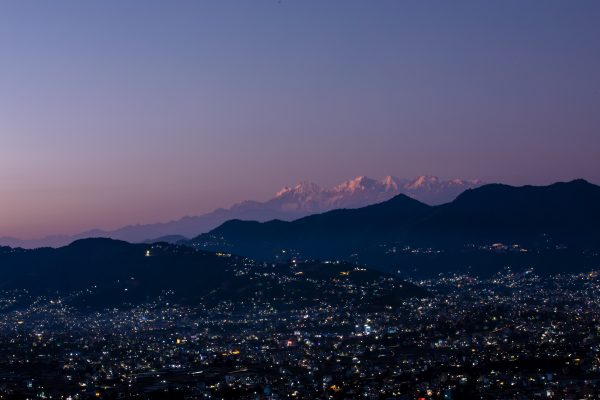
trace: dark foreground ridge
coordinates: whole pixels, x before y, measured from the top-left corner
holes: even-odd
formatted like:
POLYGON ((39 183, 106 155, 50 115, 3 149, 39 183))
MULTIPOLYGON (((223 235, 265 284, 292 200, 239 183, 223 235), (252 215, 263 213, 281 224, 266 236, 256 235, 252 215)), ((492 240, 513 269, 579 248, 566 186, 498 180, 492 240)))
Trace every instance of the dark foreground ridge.
POLYGON ((61 296, 72 305, 85 308, 97 308, 140 304, 146 302, 162 301, 188 305, 213 304, 224 300, 239 301, 246 304, 256 301, 271 301, 282 307, 355 300, 361 300, 361 306, 385 306, 387 300, 392 306, 397 300, 413 296, 424 296, 426 292, 411 284, 385 274, 346 263, 276 264, 256 263, 248 259, 229 254, 198 251, 188 247, 164 243, 146 244, 135 244, 107 239, 84 239, 58 249, 45 248, 33 250, 4 248, 0 249, 0 263, 2 267, 1 290, 26 290, 30 295, 61 296), (374 285, 381 289, 368 295, 348 293, 345 285, 374 285))

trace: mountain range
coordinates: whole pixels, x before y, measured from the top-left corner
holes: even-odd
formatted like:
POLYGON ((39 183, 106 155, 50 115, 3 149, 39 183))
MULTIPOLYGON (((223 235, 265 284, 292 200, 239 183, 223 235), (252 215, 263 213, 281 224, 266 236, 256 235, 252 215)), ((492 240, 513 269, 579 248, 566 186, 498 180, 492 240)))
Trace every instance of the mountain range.
POLYGON ((278 191, 273 198, 264 202, 252 201, 245 201, 238 203, 227 209, 221 208, 199 216, 187 216, 175 221, 161 223, 130 225, 110 231, 96 229, 73 235, 59 235, 31 240, 25 240, 9 237, 0 237, 0 245, 28 248, 64 246, 76 240, 91 237, 104 237, 136 243, 142 242, 165 241, 174 243, 207 232, 232 219, 263 221, 276 219, 290 221, 309 215, 341 208, 358 208, 388 200, 399 194, 404 194, 423 202, 434 205, 449 202, 465 190, 482 185, 482 181, 457 179, 443 180, 433 176, 420 176, 414 179, 401 179, 389 176, 381 180, 360 176, 330 188, 323 188, 312 182, 302 182, 293 187, 285 187, 278 191))
MULTIPOLYGON (((207 233, 195 238, 188 243, 199 249, 233 252, 264 260, 280 260, 288 258, 350 260, 379 268, 419 263, 442 252, 474 255, 480 258, 485 251, 494 250, 494 245, 518 249, 522 260, 532 261, 533 254, 541 252, 545 254, 566 249, 574 252, 566 262, 575 263, 582 254, 592 254, 592 259, 584 257, 589 268, 597 268, 600 245, 600 187, 581 180, 544 186, 530 186, 516 187, 498 184, 491 184, 467 190, 450 203, 434 206, 428 205, 402 194, 377 204, 355 209, 340 209, 305 217, 291 222, 276 220, 264 222, 232 220, 207 233)), ((470 266, 476 261, 468 257, 458 261, 470 266)), ((555 254, 554 262, 562 259, 555 254)), ((495 261, 504 259, 496 257, 495 261)))

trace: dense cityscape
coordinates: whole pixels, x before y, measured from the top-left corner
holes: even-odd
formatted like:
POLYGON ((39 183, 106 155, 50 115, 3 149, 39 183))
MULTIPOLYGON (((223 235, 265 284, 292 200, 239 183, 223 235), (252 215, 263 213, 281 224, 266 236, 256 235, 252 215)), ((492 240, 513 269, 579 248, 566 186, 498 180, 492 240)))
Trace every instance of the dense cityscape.
MULTIPOLYGON (((594 398, 600 395, 600 276, 595 272, 541 276, 531 269, 515 272, 506 269, 486 279, 468 275, 445 274, 432 279, 411 282, 428 292, 393 301, 381 293, 403 282, 389 276, 351 282, 348 277, 370 272, 358 267, 349 271, 346 264, 333 264, 336 277, 316 282, 319 291, 336 293, 336 300, 292 301, 288 298, 272 298, 258 290, 239 303, 224 299, 209 306, 181 306, 169 300, 174 293, 166 292, 155 301, 136 306, 83 312, 70 305, 79 292, 66 297, 32 296, 22 289, 1 292, 0 347, 0 392, 3 399, 88 399, 92 398, 173 399, 317 399, 464 399, 477 398, 520 399, 543 398, 566 399, 594 398), (381 297, 381 304, 361 307, 362 297, 381 297)), ((234 270, 239 278, 269 282, 316 280, 303 275, 312 265, 300 263, 288 265, 254 263, 247 259, 234 270)))

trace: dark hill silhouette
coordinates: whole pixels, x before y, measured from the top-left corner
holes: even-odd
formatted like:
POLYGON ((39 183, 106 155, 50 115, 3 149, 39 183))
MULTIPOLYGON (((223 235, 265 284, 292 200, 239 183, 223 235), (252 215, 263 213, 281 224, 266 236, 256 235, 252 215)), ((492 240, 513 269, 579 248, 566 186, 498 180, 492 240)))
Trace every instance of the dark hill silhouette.
MULTIPOLYGON (((360 209, 338 210, 311 216, 290 222, 274 221, 263 223, 239 221, 229 221, 207 234, 198 236, 190 242, 196 247, 217 250, 225 249, 261 259, 275 259, 299 253, 301 257, 349 259, 354 255, 373 251, 372 247, 392 244, 408 246, 432 247, 445 250, 455 250, 468 245, 483 245, 495 242, 518 243, 529 246, 547 245, 550 238, 554 244, 563 244, 573 248, 600 247, 600 187, 582 180, 575 180, 570 182, 553 184, 548 186, 530 186, 516 187, 498 184, 492 184, 465 191, 452 202, 438 206, 429 206, 402 195, 397 196, 388 201, 360 209)), ((370 265, 375 266, 371 259, 359 258, 370 265)))
POLYGON ((2 278, 0 282, 0 289, 26 289, 33 294, 64 293, 82 290, 92 290, 82 298, 86 303, 102 305, 119 304, 128 302, 137 303, 156 297, 166 290, 177 290, 179 298, 182 302, 194 302, 209 290, 225 281, 229 276, 227 269, 230 265, 230 260, 205 252, 196 252, 184 246, 177 246, 161 243, 152 245, 140 244, 131 244, 121 241, 97 238, 79 240, 67 246, 57 249, 47 248, 11 251, 0 254, 0 263, 2 267, 2 278))
POLYGON ((567 183, 557 183, 543 187, 529 186, 519 187, 497 184, 486 185, 480 188, 467 190, 450 203, 437 207, 435 211, 422 225, 428 227, 456 227, 478 229, 504 229, 537 231, 554 230, 569 230, 582 229, 587 231, 598 228, 600 220, 600 188, 583 180, 577 180, 567 183))
MULTIPOLYGON (((311 268, 324 270, 322 275, 313 274, 310 279, 296 276, 291 268, 297 268, 296 264, 272 266, 253 263, 246 259, 234 255, 197 251, 189 247, 165 243, 145 244, 135 244, 109 239, 82 239, 59 249, 45 248, 32 250, 0 248, 0 263, 2 270, 0 277, 0 290, 25 289, 32 296, 58 296, 76 307, 93 309, 116 306, 120 307, 155 301, 170 302, 189 305, 212 304, 221 300, 244 301, 259 294, 269 301, 274 299, 292 306, 297 303, 287 295, 293 284, 295 294, 310 300, 325 287, 338 294, 327 298, 333 302, 346 291, 336 292, 336 285, 327 283, 334 278, 340 279, 338 268, 353 269, 354 265, 347 264, 341 265, 314 264, 311 268), (288 279, 281 283, 279 278, 282 274, 296 279, 288 279)), ((426 291, 392 277, 401 286, 389 291, 394 299, 425 295, 426 291)), ((381 272, 366 270, 345 279, 362 279, 363 284, 389 277, 381 272)))
POLYGON ((207 234, 202 235, 192 242, 197 244, 204 240, 215 244, 208 247, 264 258, 267 254, 277 254, 285 249, 293 249, 309 253, 317 257, 326 257, 332 254, 340 254, 350 249, 372 244, 383 238, 394 238, 430 213, 431 207, 404 195, 399 195, 388 201, 357 209, 341 209, 306 217, 290 222, 275 220, 263 223, 235 220, 229 221, 207 234))

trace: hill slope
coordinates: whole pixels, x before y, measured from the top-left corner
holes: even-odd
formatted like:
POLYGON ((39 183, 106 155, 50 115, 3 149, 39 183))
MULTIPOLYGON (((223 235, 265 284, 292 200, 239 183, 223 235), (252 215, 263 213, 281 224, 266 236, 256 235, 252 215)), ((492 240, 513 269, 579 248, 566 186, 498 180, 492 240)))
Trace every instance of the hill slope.
POLYGON ((197 248, 216 249, 268 259, 286 250, 292 250, 313 256, 325 258, 336 255, 342 255, 353 249, 374 244, 382 240, 396 239, 413 225, 429 214, 431 207, 403 195, 398 195, 391 200, 375 205, 357 209, 342 209, 306 217, 290 222, 276 220, 263 223, 235 220, 229 221, 207 234, 199 236, 191 242, 197 248))
MULTIPOLYGON (((39 296, 62 299, 67 303, 82 309, 129 306, 149 302, 168 302, 192 305, 210 305, 224 300, 240 302, 249 301, 268 301, 274 304, 285 304, 289 307, 300 306, 295 298, 304 298, 305 302, 318 301, 320 293, 330 293, 328 297, 320 297, 325 301, 333 301, 344 296, 345 291, 339 288, 339 279, 354 280, 371 285, 377 282, 387 282, 391 279, 393 288, 388 292, 396 299, 425 295, 426 291, 379 272, 360 269, 361 273, 340 275, 341 270, 354 270, 356 266, 348 264, 314 264, 307 268, 307 274, 297 274, 299 266, 295 264, 276 265, 256 263, 251 260, 230 255, 198 251, 187 247, 160 243, 151 245, 135 244, 107 239, 84 239, 58 249, 47 248, 31 250, 0 248, 0 263, 2 270, 0 277, 0 290, 25 290, 34 299, 39 296)), ((380 296, 374 292, 372 302, 374 305, 380 296)))
MULTIPOLYGON (((265 223, 230 221, 205 235, 201 235, 190 242, 197 248, 232 251, 263 259, 280 259, 285 257, 351 259, 354 255, 374 254, 373 247, 390 245, 437 249, 446 251, 501 242, 532 247, 565 246, 579 249, 600 247, 600 187, 581 180, 538 187, 531 186, 517 187, 494 184, 468 190, 452 202, 438 206, 429 206, 401 195, 380 204, 353 210, 339 210, 303 218, 292 222, 273 221, 265 223)), ((363 262, 374 265, 369 258, 358 258, 363 262)))

